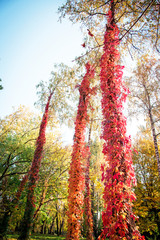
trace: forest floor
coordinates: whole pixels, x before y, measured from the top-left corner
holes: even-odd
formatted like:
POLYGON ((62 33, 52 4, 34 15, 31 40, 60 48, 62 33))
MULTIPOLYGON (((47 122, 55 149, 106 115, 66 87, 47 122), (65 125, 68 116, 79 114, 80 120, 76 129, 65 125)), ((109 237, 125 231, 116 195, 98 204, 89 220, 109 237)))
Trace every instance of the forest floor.
MULTIPOLYGON (((31 236, 30 240, 63 240, 66 238, 64 237, 55 236, 49 235, 43 235, 39 234, 35 235, 36 234, 32 235, 31 236)), ((8 236, 8 240, 17 240, 18 236, 19 235, 8 235, 7 238, 8 236)))
MULTIPOLYGON (((33 235, 31 235, 31 239, 29 240, 64 240, 65 238, 66 237, 62 237, 49 235, 36 234, 38 235, 35 234, 33 235)), ((8 235, 7 238, 8 236, 8 240, 17 240, 18 236, 19 235, 8 235)), ((85 240, 85 238, 82 239, 85 240)))

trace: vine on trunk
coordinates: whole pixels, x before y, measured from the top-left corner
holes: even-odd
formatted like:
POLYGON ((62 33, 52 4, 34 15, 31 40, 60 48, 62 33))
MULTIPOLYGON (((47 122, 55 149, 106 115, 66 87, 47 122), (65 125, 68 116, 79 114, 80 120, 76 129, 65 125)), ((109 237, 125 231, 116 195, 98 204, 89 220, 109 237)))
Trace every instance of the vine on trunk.
POLYGON ((131 142, 130 137, 127 137, 126 132, 126 119, 123 114, 123 104, 125 101, 128 91, 122 81, 123 72, 122 71, 123 67, 117 64, 119 57, 119 53, 116 48, 119 43, 119 32, 118 28, 114 22, 114 14, 113 1, 111 1, 111 9, 108 13, 108 22, 104 38, 104 53, 101 58, 101 65, 100 82, 102 94, 102 98, 101 102, 103 115, 102 130, 103 130, 102 137, 105 142, 103 148, 103 152, 106 160, 106 164, 102 166, 102 180, 105 186, 103 195, 104 201, 104 210, 102 214, 103 226, 103 231, 99 239, 106 239, 106 236, 113 240, 126 239, 128 240, 133 239, 144 239, 140 234, 135 224, 135 216, 132 211, 132 201, 135 200, 135 195, 132 189, 132 185, 136 183, 131 155, 131 142))
POLYGON ((90 81, 94 76, 94 70, 88 62, 86 65, 86 73, 83 79, 79 88, 80 95, 79 102, 75 124, 75 131, 73 147, 71 164, 69 174, 70 174, 69 181, 69 191, 68 189, 69 194, 68 199, 68 225, 67 240, 79 240, 81 233, 81 227, 83 212, 84 198, 83 194, 84 188, 84 173, 82 163, 84 157, 85 141, 85 131, 86 125, 88 118, 87 111, 87 107, 89 102, 90 94, 93 91, 90 87, 90 81))
MULTIPOLYGON (((39 135, 36 142, 36 147, 35 151, 34 156, 31 167, 29 171, 28 183, 28 187, 27 200, 24 215, 22 222, 20 235, 18 239, 21 240, 26 240, 29 238, 29 234, 31 227, 35 206, 35 198, 34 193, 39 176, 39 172, 42 156, 43 152, 43 148, 46 140, 45 135, 45 133, 48 121, 48 114, 50 101, 53 94, 53 92, 51 92, 48 98, 47 104, 46 105, 44 114, 42 118, 41 124, 40 126, 39 135)), ((17 197, 19 197, 18 194, 17 197)))

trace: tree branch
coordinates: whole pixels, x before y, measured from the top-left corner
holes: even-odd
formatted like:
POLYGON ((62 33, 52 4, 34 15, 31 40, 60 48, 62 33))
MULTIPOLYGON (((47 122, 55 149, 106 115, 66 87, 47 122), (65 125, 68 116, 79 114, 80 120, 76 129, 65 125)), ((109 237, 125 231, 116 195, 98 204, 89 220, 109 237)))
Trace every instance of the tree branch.
POLYGON ((157 26, 156 39, 155 46, 156 50, 160 53, 160 51, 157 46, 158 41, 159 29, 159 25, 160 11, 160 2, 158 5, 159 8, 158 13, 158 19, 157 26))
POLYGON ((49 203, 47 202, 53 201, 66 199, 68 198, 66 197, 62 198, 53 198, 48 200, 43 203, 44 204, 49 203))
POLYGON ((155 0, 152 0, 148 5, 146 8, 137 19, 131 26, 127 31, 119 40, 120 42, 129 32, 136 24, 146 12, 151 5, 152 5, 155 0))
POLYGON ((29 172, 14 172, 16 173, 11 173, 4 175, 4 177, 9 176, 16 175, 20 175, 28 173, 29 172))

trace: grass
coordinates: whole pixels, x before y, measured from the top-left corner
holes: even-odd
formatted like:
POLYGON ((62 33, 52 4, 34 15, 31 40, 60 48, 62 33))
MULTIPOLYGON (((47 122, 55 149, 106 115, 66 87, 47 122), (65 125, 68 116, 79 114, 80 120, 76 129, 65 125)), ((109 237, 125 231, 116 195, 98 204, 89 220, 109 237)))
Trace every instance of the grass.
MULTIPOLYGON (((37 234, 33 234, 32 236, 31 234, 31 239, 29 240, 63 240, 66 238, 64 237, 55 236, 49 235, 37 234)), ((8 236, 8 240, 17 240, 18 236, 19 235, 8 235, 7 238, 8 236)), ((82 239, 85 240, 85 238, 82 239)))
MULTIPOLYGON (((35 235, 31 235, 31 236, 30 240, 64 240, 65 238, 66 237, 62 237, 47 235, 37 234, 35 235)), ((17 240, 18 236, 19 235, 8 235, 7 238, 8 236, 8 240, 17 240)))

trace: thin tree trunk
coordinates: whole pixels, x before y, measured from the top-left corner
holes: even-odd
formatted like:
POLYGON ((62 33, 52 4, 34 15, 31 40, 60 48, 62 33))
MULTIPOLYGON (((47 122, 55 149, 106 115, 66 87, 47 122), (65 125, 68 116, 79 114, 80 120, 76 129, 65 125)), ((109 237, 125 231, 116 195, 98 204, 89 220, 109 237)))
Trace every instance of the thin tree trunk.
POLYGON ((149 115, 151 126, 152 133, 154 145, 156 158, 157 159, 157 163, 159 176, 160 179, 160 159, 158 146, 156 132, 154 123, 152 113, 151 108, 149 108, 149 115))
POLYGON ((52 220, 51 226, 50 227, 49 234, 54 234, 55 230, 54 229, 54 224, 56 215, 52 220))
POLYGON ((5 174, 7 171, 9 167, 9 163, 11 158, 12 153, 11 152, 8 156, 6 163, 6 167, 1 176, 0 177, 0 181, 4 178, 5 174))
POLYGON ((160 179, 160 159, 158 145, 157 141, 157 137, 156 133, 155 126, 153 118, 152 111, 150 96, 147 89, 145 84, 143 84, 144 90, 145 90, 146 100, 148 103, 148 113, 150 121, 152 134, 154 144, 156 159, 157 159, 157 163, 158 169, 159 177, 160 179))
POLYGON ((58 211, 58 207, 56 203, 56 227, 57 231, 56 229, 57 236, 59 236, 59 222, 58 211))
POLYGON ((45 234, 45 230, 46 222, 44 219, 42 226, 41 227, 41 234, 45 234))
POLYGON ((93 240, 93 219, 91 209, 90 189, 90 183, 89 185, 90 180, 89 173, 90 165, 90 161, 91 155, 89 151, 90 151, 91 140, 92 122, 92 118, 89 131, 88 142, 88 147, 86 161, 85 178, 85 195, 84 202, 85 216, 86 234, 86 239, 89 240, 93 240))
POLYGON ((62 231, 64 223, 64 217, 60 223, 60 226, 59 235, 62 235, 62 231))

